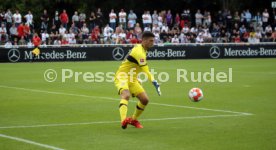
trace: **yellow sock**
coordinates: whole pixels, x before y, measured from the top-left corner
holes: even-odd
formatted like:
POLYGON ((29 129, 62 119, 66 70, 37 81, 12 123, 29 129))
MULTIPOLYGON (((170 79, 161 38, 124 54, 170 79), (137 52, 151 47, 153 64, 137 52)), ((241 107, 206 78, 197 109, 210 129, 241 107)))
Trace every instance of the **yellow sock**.
POLYGON ((135 111, 132 117, 133 120, 137 120, 137 118, 141 115, 144 110, 146 106, 147 105, 144 105, 139 101, 136 106, 136 107, 135 111))
POLYGON ((121 99, 119 107, 120 116, 121 118, 121 122, 126 118, 127 114, 128 106, 127 108, 128 102, 128 100, 122 99, 121 99))

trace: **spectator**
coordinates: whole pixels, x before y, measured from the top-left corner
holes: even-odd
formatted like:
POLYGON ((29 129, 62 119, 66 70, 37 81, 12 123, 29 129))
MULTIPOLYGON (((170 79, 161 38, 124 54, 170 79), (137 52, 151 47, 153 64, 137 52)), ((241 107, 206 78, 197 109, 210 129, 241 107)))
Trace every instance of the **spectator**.
POLYGON ((210 27, 212 21, 210 12, 209 11, 205 11, 203 19, 203 25, 207 25, 205 26, 210 27))
POLYGON ((86 14, 82 12, 81 12, 79 16, 79 22, 80 20, 79 28, 82 28, 84 23, 86 23, 86 14))
POLYGON ((4 47, 8 49, 8 48, 12 48, 13 47, 11 41, 7 41, 4 46, 4 47))
POLYGON ((180 27, 180 18, 179 13, 176 13, 176 15, 174 21, 174 26, 180 27))
POLYGON ((234 25, 235 23, 240 24, 241 19, 238 11, 236 11, 233 18, 234 20, 234 25))
POLYGON ((60 26, 61 22, 59 18, 59 12, 57 11, 55 11, 55 15, 52 20, 52 25, 56 25, 54 26, 58 29, 60 26))
POLYGON ((139 23, 136 23, 134 30, 134 34, 136 35, 138 39, 141 39, 142 32, 143 32, 141 28, 139 23))
POLYGON ((231 14, 231 12, 232 11, 228 10, 226 16, 226 23, 227 31, 230 31, 232 27, 232 24, 233 18, 231 14))
POLYGON ((53 45, 58 46, 62 45, 61 44, 61 40, 59 39, 55 39, 53 45))
POLYGON ((89 30, 91 33, 94 28, 96 24, 96 16, 94 12, 91 12, 89 19, 89 30))
POLYGON ((31 31, 30 27, 28 23, 25 23, 24 28, 24 37, 27 42, 31 40, 31 31))
POLYGON ((123 10, 125 9, 121 9, 121 10, 118 16, 119 16, 119 24, 122 25, 122 26, 125 31, 126 27, 126 17, 127 15, 125 11, 123 10))
POLYGON ((161 31, 165 31, 167 34, 169 32, 169 28, 166 23, 164 23, 161 29, 161 31))
POLYGON ((248 39, 248 43, 253 44, 258 43, 258 41, 255 36, 255 32, 251 32, 248 39))
POLYGON ((114 9, 111 9, 111 11, 109 15, 109 20, 110 26, 114 31, 116 27, 116 20, 117 16, 115 12, 114 14, 114 9))
POLYGON ((19 39, 22 39, 20 38, 25 36, 24 27, 23 23, 19 23, 21 24, 17 27, 17 31, 19 39))
POLYGON ((48 43, 49 37, 49 35, 46 30, 42 33, 41 34, 41 42, 48 43))
POLYGON ((87 39, 88 38, 89 30, 87 27, 86 23, 84 23, 82 29, 81 27, 81 31, 82 39, 87 39))
POLYGON ((64 9, 62 13, 60 15, 60 19, 62 26, 66 29, 67 29, 67 25, 69 21, 67 13, 65 9, 64 9))
POLYGON ((135 37, 133 29, 129 29, 131 30, 128 32, 127 31, 126 37, 126 41, 127 43, 131 43, 131 41, 133 37, 134 35, 135 37))
POLYGON ((7 11, 7 13, 6 11, 4 18, 5 16, 7 24, 6 25, 7 33, 10 34, 9 29, 11 28, 13 21, 13 15, 11 11, 10 10, 9 8, 7 11))
POLYGON ((178 37, 176 36, 178 35, 173 35, 175 36, 171 39, 171 43, 176 44, 178 44, 180 42, 178 37))
POLYGON ((152 23, 152 19, 150 13, 149 15, 149 11, 144 11, 144 15, 143 13, 142 18, 143 22, 142 20, 143 24, 144 29, 146 27, 150 27, 151 23, 152 23))
POLYGON ((170 11, 169 9, 166 15, 166 21, 167 25, 171 28, 173 27, 173 17, 171 13, 171 9, 170 11))
POLYGON ((260 12, 256 12, 258 13, 253 17, 253 24, 255 31, 257 26, 258 25, 262 25, 262 14, 261 16, 260 12))
POLYGON ((248 8, 245 12, 245 19, 247 24, 246 25, 248 28, 248 24, 251 22, 252 16, 252 15, 249 10, 248 8))
POLYGON ((134 27, 136 23, 137 16, 136 15, 133 11, 134 10, 130 10, 130 13, 128 15, 128 25, 129 29, 134 29, 134 27))
POLYGON ((64 26, 62 24, 59 29, 59 33, 61 36, 65 34, 66 28, 62 27, 64 26))
POLYGON ((49 17, 46 9, 44 9, 43 14, 41 17, 41 31, 46 31, 44 30, 48 31, 48 27, 49 17))
POLYGON ((77 35, 81 32, 79 28, 73 23, 72 24, 69 30, 70 31, 71 31, 76 35, 77 35))
POLYGON ((8 36, 6 28, 4 23, 2 23, 0 29, 0 39, 2 43, 2 41, 7 42, 8 40, 8 36))
POLYGON ((263 24, 262 22, 263 28, 264 30, 267 25, 268 25, 269 15, 268 11, 266 8, 262 14, 262 20, 263 24))
POLYGON ((69 43, 64 36, 61 41, 61 45, 68 45, 69 43))
POLYGON ((11 39, 11 41, 15 41, 13 40, 18 37, 17 27, 16 29, 15 24, 12 24, 11 28, 9 30, 10 35, 11 39))
POLYGON ((13 14, 13 19, 16 27, 18 27, 22 22, 22 17, 18 10, 17 9, 15 14, 13 14))
POLYGON ((35 33, 32 39, 32 40, 34 47, 39 47, 41 43, 41 40, 37 33, 35 33))
POLYGON ((199 33, 196 39, 196 43, 203 43, 204 41, 203 37, 203 33, 199 33))
POLYGON ((73 16, 72 17, 72 24, 73 24, 77 27, 79 27, 79 16, 77 11, 75 11, 73 16))
POLYGON ((154 10, 154 13, 152 15, 152 21, 153 25, 157 24, 158 26, 158 17, 157 10, 154 10))
POLYGON ((22 38, 18 41, 18 45, 27 45, 27 43, 25 39, 23 38, 25 37, 20 37, 22 38))
POLYGON ((96 23, 95 21, 96 25, 98 25, 99 28, 103 27, 104 19, 103 21, 104 17, 103 19, 103 14, 101 10, 101 8, 98 8, 97 12, 96 13, 96 23))
POLYGON ((34 28, 33 23, 33 16, 30 10, 29 9, 28 14, 27 14, 23 17, 26 19, 26 23, 30 26, 28 27, 31 27, 32 30, 34 28))
POLYGON ((195 15, 195 22, 196 26, 198 26, 202 25, 202 22, 203 16, 200 11, 201 10, 197 10, 197 13, 195 15))

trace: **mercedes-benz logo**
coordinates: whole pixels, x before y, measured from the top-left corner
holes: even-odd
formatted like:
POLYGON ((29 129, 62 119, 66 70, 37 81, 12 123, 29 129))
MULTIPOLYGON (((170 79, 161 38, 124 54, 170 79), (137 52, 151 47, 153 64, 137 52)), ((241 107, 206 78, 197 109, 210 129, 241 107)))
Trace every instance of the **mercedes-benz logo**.
POLYGON ((209 51, 210 57, 215 59, 218 58, 219 58, 221 52, 219 47, 215 46, 212 46, 209 51))
POLYGON ((12 62, 17 62, 20 58, 20 54, 19 50, 15 49, 10 49, 8 52, 8 59, 12 62))
POLYGON ((113 49, 112 54, 112 55, 115 60, 122 60, 123 57, 124 59, 124 51, 121 47, 117 47, 113 49))

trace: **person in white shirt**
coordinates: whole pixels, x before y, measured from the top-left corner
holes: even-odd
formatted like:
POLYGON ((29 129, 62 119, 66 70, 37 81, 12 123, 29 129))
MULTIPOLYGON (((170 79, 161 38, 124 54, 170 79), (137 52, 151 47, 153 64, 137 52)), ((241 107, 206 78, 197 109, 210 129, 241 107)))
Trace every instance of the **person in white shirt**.
POLYGON ((157 31, 155 32, 160 33, 160 26, 159 28, 158 24, 153 24, 152 31, 153 32, 157 31))
POLYGON ((169 29, 166 23, 164 23, 161 29, 161 32, 166 31, 164 32, 168 33, 169 29))
POLYGON ((120 23, 123 27, 123 29, 126 29, 126 17, 127 15, 125 11, 123 10, 125 9, 121 9, 121 10, 118 16, 119 16, 119 25, 120 23))
POLYGON ((27 44, 28 49, 29 48, 33 48, 34 46, 34 45, 30 39, 28 43, 27 44))
POLYGON ((201 10, 197 10, 197 13, 195 15, 195 20, 196 26, 202 25, 202 22, 203 16, 200 11, 201 10))
POLYGON ((32 28, 33 28, 33 16, 30 10, 29 9, 28 14, 27 14, 23 17, 26 19, 26 23, 32 28))
POLYGON ((144 29, 144 32, 147 31, 151 32, 151 30, 150 26, 146 26, 144 29))
POLYGON ((87 39, 88 38, 89 30, 86 24, 87 23, 84 23, 81 29, 82 38, 85 39, 87 39))
POLYGON ((61 41, 58 39, 54 40, 54 43, 52 43, 56 46, 60 46, 61 45, 61 41))
POLYGON ((268 11, 269 10, 265 9, 262 15, 262 16, 263 25, 262 23, 263 27, 264 28, 268 25, 269 15, 268 11))
POLYGON ((72 22, 76 25, 74 26, 79 27, 79 16, 77 11, 75 11, 73 16, 72 17, 72 22))
POLYGON ((49 35, 46 30, 42 33, 41 34, 41 42, 43 42, 47 43, 49 36, 49 35))
POLYGON ((145 11, 143 15, 142 16, 142 20, 144 27, 144 28, 149 26, 149 28, 152 23, 152 19, 149 11, 145 11))
POLYGON ((22 17, 18 10, 17 9, 15 14, 13 14, 13 19, 16 27, 17 27, 21 24, 22 20, 22 17))
POLYGON ((119 35, 120 40, 120 44, 126 43, 125 42, 126 38, 126 34, 123 29, 122 31, 121 29, 121 33, 119 35))
POLYGON ((117 16, 115 12, 114 14, 114 9, 111 9, 111 11, 109 15, 109 20, 110 26, 114 31, 116 27, 116 20, 117 16))
POLYGON ((4 23, 2 23, 0 29, 0 40, 2 41, 3 36, 5 39, 5 41, 8 41, 8 36, 6 28, 4 23))
POLYGON ((59 29, 59 33, 60 35, 64 35, 66 30, 67 29, 62 26, 64 25, 61 25, 59 29))
POLYGON ((171 43, 177 43, 175 44, 179 43, 179 39, 177 35, 173 35, 175 36, 171 39, 171 43))
POLYGON ((11 9, 8 9, 4 16, 4 18, 6 18, 7 23, 7 27, 6 25, 7 29, 11 29, 10 28, 12 25, 13 19, 13 15, 11 11, 9 10, 11 9))
POLYGON ((196 38, 196 43, 203 43, 204 41, 203 37, 203 33, 199 33, 197 37, 196 38))
POLYGON ((7 41, 4 46, 6 48, 12 48, 13 47, 11 41, 7 41))
POLYGON ((106 42, 111 39, 111 37, 114 31, 113 28, 109 27, 108 23, 104 29, 103 33, 104 37, 104 41, 106 42))
POLYGON ((71 38, 68 40, 69 45, 70 44, 73 45, 77 43, 75 37, 71 38))

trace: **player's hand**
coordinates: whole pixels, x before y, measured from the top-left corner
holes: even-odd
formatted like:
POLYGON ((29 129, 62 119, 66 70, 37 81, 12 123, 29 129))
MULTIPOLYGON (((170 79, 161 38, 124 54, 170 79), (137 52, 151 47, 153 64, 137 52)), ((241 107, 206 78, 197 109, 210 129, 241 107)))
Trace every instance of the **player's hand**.
POLYGON ((161 95, 161 91, 160 86, 156 80, 153 80, 152 82, 155 87, 157 92, 159 96, 161 95))

